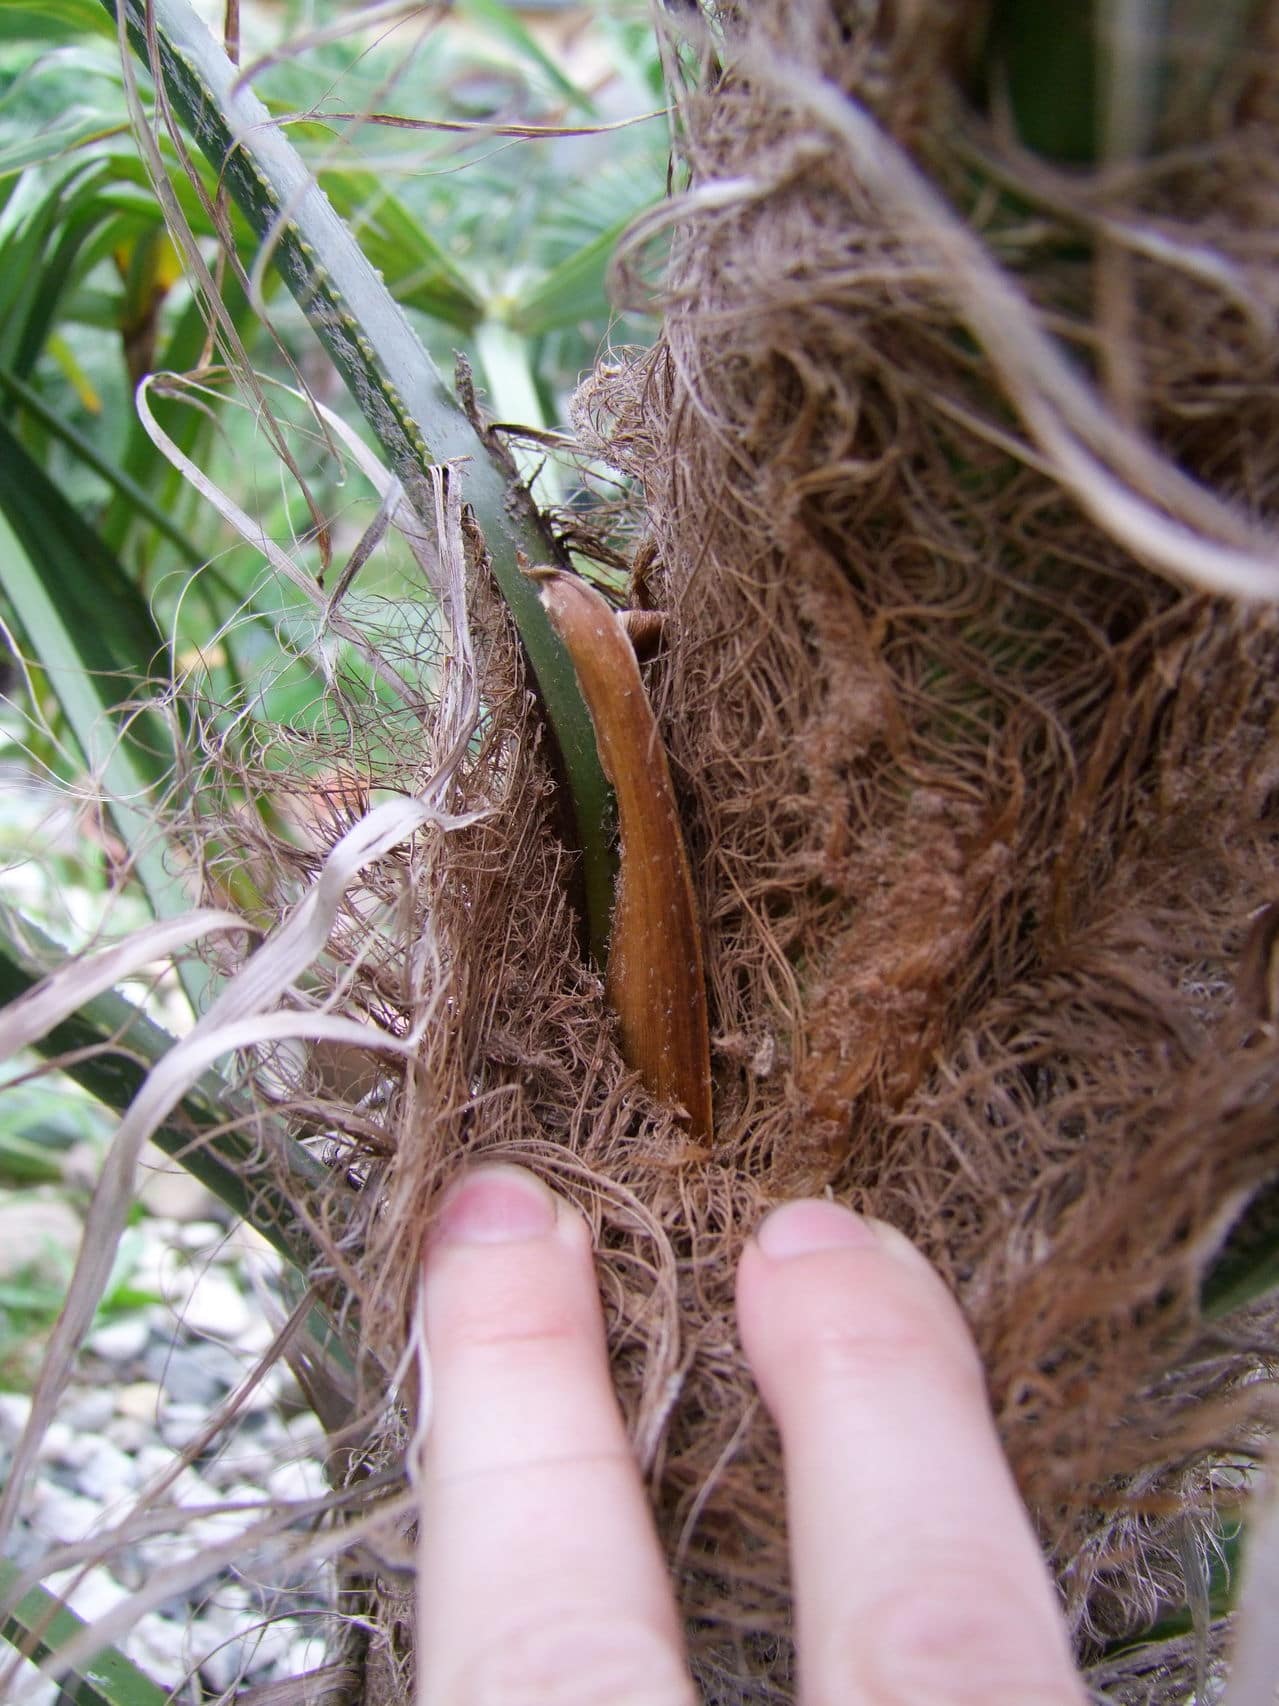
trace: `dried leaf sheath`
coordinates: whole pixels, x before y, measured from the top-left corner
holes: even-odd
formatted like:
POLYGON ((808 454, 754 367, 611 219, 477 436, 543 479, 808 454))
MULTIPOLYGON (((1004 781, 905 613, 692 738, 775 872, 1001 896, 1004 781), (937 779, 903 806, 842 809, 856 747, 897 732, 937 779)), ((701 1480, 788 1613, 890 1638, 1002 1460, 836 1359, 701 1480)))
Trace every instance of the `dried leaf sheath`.
POLYGON ((619 1017, 622 1053, 655 1096, 687 1110, 693 1135, 709 1138, 712 1128, 708 1019, 699 923, 667 759, 626 630, 604 599, 584 582, 557 570, 537 571, 543 605, 571 656, 594 726, 602 764, 616 791, 621 839, 621 859, 607 970, 607 998, 619 1017))

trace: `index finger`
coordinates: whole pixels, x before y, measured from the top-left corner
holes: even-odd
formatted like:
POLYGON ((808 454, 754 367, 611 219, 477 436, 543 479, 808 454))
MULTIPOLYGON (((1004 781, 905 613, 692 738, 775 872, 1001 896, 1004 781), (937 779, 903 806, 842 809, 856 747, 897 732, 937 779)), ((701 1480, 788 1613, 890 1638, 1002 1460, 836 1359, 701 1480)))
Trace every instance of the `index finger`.
POLYGON ((486 1166, 464 1179, 445 1204, 425 1261, 425 1303, 433 1408, 422 1469, 418 1583, 420 1700, 426 1706, 549 1706, 599 1700, 634 1706, 690 1706, 692 1697, 671 1590, 641 1481, 613 1391, 588 1229, 576 1212, 521 1169, 486 1166))

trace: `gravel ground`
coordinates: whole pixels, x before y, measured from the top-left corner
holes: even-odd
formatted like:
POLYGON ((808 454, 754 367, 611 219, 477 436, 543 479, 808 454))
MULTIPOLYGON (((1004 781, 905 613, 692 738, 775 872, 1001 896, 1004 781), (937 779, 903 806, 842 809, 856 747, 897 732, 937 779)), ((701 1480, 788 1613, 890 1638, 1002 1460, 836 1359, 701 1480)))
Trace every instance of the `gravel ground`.
MULTIPOLYGON (((218 1507, 217 1512, 120 1548, 86 1571, 44 1578, 86 1620, 102 1615, 131 1594, 162 1579, 165 1570, 260 1519, 264 1501, 308 1499, 323 1494, 322 1433, 286 1367, 276 1364, 251 1396, 233 1430, 190 1464, 181 1467, 181 1451, 268 1346, 274 1334, 268 1312, 275 1291, 273 1258, 211 1219, 174 1219, 159 1215, 138 1222, 132 1286, 165 1299, 123 1314, 93 1332, 46 1439, 9 1554, 22 1564, 36 1564, 52 1545, 76 1542, 122 1519, 142 1490, 176 1469, 169 1500, 181 1507, 218 1507)), ((334 1624, 326 1572, 284 1579, 257 1572, 248 1558, 243 1565, 146 1613, 119 1644, 136 1665, 182 1703, 234 1699, 242 1687, 291 1677, 321 1665, 334 1624)), ((0 1481, 30 1408, 26 1395, 0 1392, 0 1481)), ((55 1706, 59 1690, 29 1669, 14 1700, 55 1706)))

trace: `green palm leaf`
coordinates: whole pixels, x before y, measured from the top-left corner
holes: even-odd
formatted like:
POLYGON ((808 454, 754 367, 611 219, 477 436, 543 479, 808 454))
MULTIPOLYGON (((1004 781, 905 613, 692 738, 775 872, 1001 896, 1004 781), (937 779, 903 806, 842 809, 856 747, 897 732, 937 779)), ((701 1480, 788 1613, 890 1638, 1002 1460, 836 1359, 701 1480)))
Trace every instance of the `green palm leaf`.
MULTIPOLYGON (((116 559, 28 453, 4 421, 0 419, 0 587, 7 596, 27 650, 55 685, 61 706, 88 770, 101 782, 105 805, 157 916, 174 917, 189 908, 190 896, 170 865, 154 827, 153 807, 173 780, 176 751, 174 727, 153 707, 157 695, 172 688, 163 640, 148 607, 116 559)), ((193 965, 185 969, 184 983, 197 1006, 208 981, 203 968, 193 965)))
MULTIPOLYGON (((172 1696, 155 1684, 117 1649, 109 1646, 64 1681, 59 1699, 71 1706, 163 1706, 172 1696)), ((85 1621, 49 1591, 39 1586, 30 1589, 0 1617, 0 1635, 37 1662, 55 1655, 86 1627, 85 1621)), ((0 1602, 4 1601, 22 1573, 15 1564, 0 1558, 0 1602)))

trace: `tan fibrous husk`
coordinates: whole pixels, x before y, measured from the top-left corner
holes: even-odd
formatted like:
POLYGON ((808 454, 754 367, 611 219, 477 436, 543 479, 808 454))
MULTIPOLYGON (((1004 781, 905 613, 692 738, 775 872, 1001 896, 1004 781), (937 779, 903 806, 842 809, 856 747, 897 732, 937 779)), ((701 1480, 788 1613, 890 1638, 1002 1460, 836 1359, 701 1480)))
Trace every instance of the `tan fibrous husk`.
MULTIPOLYGON (((717 1109, 714 1151, 692 1143, 626 1072, 569 904, 569 859, 553 832, 552 775, 519 652, 479 562, 470 611, 487 711, 480 742, 458 774, 453 810, 490 809, 481 823, 422 843, 406 876, 403 958, 361 974, 364 1009, 406 1030, 432 1010, 414 1070, 395 1084, 387 1141, 369 1163, 367 1247, 353 1283, 382 1369, 394 1369, 406 1343, 423 1238, 443 1183, 477 1155, 522 1161, 580 1204, 596 1231, 616 1376, 682 1597, 702 1686, 712 1701, 790 1700, 792 1659, 779 1448, 736 1346, 731 1293, 740 1247, 770 1203, 817 1190, 887 1219, 918 1241, 958 1293, 980 1345, 1001 1434, 1055 1570, 1082 1656, 1185 1596, 1181 1566, 1263 1439, 1275 1342, 1264 1314, 1201 1321, 1197 1288, 1233 1219, 1279 1160, 1279 1041, 1273 1017, 1234 1000, 1239 957, 1252 915, 1275 896, 1279 629, 1270 607, 1212 597, 1134 559, 1019 416, 1016 384, 978 335, 939 249, 868 189, 842 138, 764 69, 761 39, 802 78, 828 77, 872 114, 887 147, 918 168, 1083 371, 1120 327, 1125 380, 1098 364, 1104 404, 1241 517, 1240 532, 1275 521, 1279 461, 1276 104, 1255 56, 1219 88, 1192 149, 1167 136, 1141 168, 1069 174, 1032 161, 965 102, 957 63, 982 7, 761 2, 720 20, 730 47, 681 97, 678 130, 690 196, 674 209, 663 334, 653 352, 600 364, 576 399, 579 442, 629 476, 650 562, 633 595, 668 614, 652 684, 680 795, 705 933, 717 1109)), ((407 1654, 387 1583, 377 1689, 394 1696, 407 1654)), ((1158 514, 1171 509, 1145 458, 1118 472, 1158 514)))

